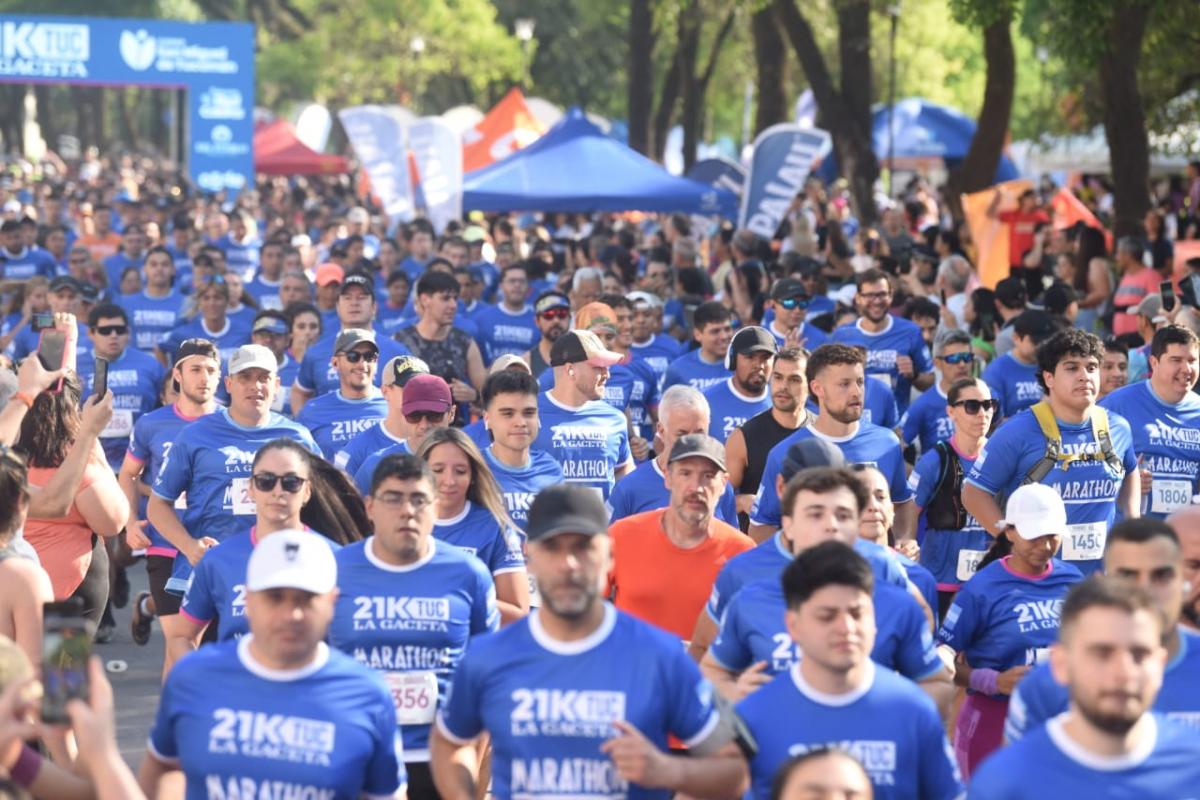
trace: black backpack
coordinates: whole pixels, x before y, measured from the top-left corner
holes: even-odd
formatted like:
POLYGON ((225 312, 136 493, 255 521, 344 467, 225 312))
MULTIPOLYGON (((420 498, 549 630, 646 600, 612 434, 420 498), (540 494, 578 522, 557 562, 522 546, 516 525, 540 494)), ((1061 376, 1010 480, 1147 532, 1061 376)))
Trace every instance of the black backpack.
POLYGON ((929 505, 925 510, 927 525, 931 529, 948 531, 961 530, 966 526, 968 514, 962 502, 961 495, 964 475, 961 463, 952 449, 948 441, 940 441, 934 445, 939 461, 939 476, 929 505))

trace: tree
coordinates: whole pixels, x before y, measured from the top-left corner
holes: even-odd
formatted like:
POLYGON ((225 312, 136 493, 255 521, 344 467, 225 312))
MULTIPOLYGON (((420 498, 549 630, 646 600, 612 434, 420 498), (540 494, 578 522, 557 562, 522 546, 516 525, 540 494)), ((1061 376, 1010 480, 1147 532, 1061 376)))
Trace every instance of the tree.
POLYGON ((952 9, 958 19, 982 28, 986 66, 986 74, 983 103, 977 119, 976 131, 967 155, 950 176, 951 206, 958 213, 959 205, 957 199, 961 194, 979 191, 993 184, 995 173, 1002 155, 1008 133, 1016 82, 1016 64, 1011 30, 1014 10, 1012 0, 952 0, 952 9))
POLYGON ((787 64, 787 50, 774 13, 770 5, 766 5, 754 13, 751 20, 757 81, 757 98, 754 134, 760 133, 767 128, 788 118, 785 77, 787 64))
POLYGON ((632 0, 630 6, 628 42, 629 46, 627 83, 628 87, 628 106, 629 146, 643 154, 651 153, 650 129, 651 113, 653 103, 653 53, 656 40, 653 15, 650 0, 632 0))
POLYGON ((877 216, 873 194, 875 181, 880 171, 872 148, 871 115, 870 0, 837 0, 836 5, 840 85, 836 85, 810 25, 793 0, 773 0, 775 12, 794 50, 815 97, 823 125, 830 131, 841 169, 848 179, 859 219, 865 225, 873 224, 877 216))

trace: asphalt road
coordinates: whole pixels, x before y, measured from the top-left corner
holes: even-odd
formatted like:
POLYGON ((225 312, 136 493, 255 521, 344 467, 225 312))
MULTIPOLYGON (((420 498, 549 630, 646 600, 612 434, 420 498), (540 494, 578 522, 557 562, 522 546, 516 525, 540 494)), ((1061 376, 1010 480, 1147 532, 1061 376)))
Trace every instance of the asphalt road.
POLYGON ((117 735, 121 751, 127 762, 136 770, 143 756, 147 736, 157 710, 161 683, 161 667, 164 644, 160 628, 155 624, 150 642, 142 648, 134 644, 130 632, 130 625, 133 600, 139 592, 148 589, 144 561, 139 561, 127 571, 131 584, 130 602, 126 608, 116 610, 117 627, 111 643, 95 645, 95 651, 104 661, 115 692, 117 735))

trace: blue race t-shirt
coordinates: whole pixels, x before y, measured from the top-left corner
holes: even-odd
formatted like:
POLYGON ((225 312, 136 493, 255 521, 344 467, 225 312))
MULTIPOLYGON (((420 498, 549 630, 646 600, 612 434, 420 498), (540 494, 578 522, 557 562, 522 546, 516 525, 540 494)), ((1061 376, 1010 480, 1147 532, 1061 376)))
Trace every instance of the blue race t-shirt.
POLYGON ((795 443, 810 438, 820 438, 838 447, 849 464, 865 464, 877 468, 887 479, 893 503, 902 503, 911 499, 912 494, 908 486, 905 465, 899 441, 891 430, 860 421, 857 431, 849 437, 829 437, 819 433, 809 426, 802 427, 779 442, 769 451, 764 467, 760 485, 751 509, 750 518, 751 524, 779 527, 783 521, 776 481, 789 448, 795 443))
POLYGON ((634 360, 645 363, 651 370, 657 379, 661 378, 672 362, 681 355, 681 344, 675 339, 667 334, 657 333, 651 339, 641 343, 634 341, 630 349, 634 360))
POLYGON ((538 610, 498 632, 472 639, 454 675, 449 695, 437 717, 438 731, 452 742, 465 743, 484 731, 490 732, 492 748, 492 794, 499 800, 602 800, 667 800, 671 792, 627 783, 600 746, 616 734, 613 723, 621 719, 635 726, 658 750, 666 750, 669 732, 691 747, 706 740, 720 720, 713 702, 713 690, 675 637, 606 605, 601 627, 583 639, 570 642, 555 641, 542 629, 538 610))
POLYGON ((5 249, 0 249, 0 279, 16 281, 23 281, 36 276, 40 276, 50 279, 56 276, 57 270, 53 256, 48 252, 39 248, 31 248, 27 247, 15 254, 5 249))
POLYGON ((502 304, 494 306, 483 305, 472 318, 478 329, 477 340, 481 349, 485 364, 490 364, 501 355, 508 354, 520 355, 537 345, 541 338, 532 306, 527 305, 518 312, 511 312, 502 304))
POLYGON ((772 407, 772 403, 769 386, 765 386, 760 395, 756 396, 745 395, 734 386, 733 378, 729 377, 723 382, 713 385, 703 392, 709 406, 710 416, 709 435, 723 443, 727 440, 734 430, 739 429, 747 420, 772 407))
POLYGON ((1107 757, 1086 751, 1064 731, 1065 716, 1058 716, 1019 741, 992 754, 973 773, 967 797, 971 800, 1039 800, 1043 798, 1074 798, 1101 797, 1105 800, 1146 800, 1150 798, 1193 798, 1200 784, 1200 734, 1156 716, 1151 717, 1153 727, 1146 740, 1127 756, 1107 757))
POLYGON ((840 326, 834 330, 831 338, 833 342, 867 348, 866 374, 868 378, 879 380, 893 390, 898 408, 902 412, 908 408, 912 386, 911 379, 901 375, 897 367, 897 359, 903 355, 912 359, 914 375, 931 373, 934 366, 919 326, 908 320, 889 315, 884 329, 877 333, 870 333, 862 329, 861 320, 840 326))
POLYGON ((329 633, 330 644, 381 675, 390 690, 403 737, 405 762, 429 761, 429 730, 438 707, 446 696, 449 680, 471 636, 499 629, 499 618, 493 581, 482 563, 448 544, 434 540, 428 556, 408 566, 393 566, 377 558, 371 539, 349 545, 337 554, 339 594, 329 633))
POLYGON ((696 348, 683 354, 671 362, 664 374, 661 383, 661 389, 664 393, 670 387, 677 384, 686 384, 702 391, 727 379, 731 373, 726 367, 724 361, 708 362, 701 357, 701 350, 696 348))
POLYGON ((169 365, 174 362, 176 353, 183 341, 194 338, 205 339, 217 345, 222 363, 222 374, 227 374, 228 359, 237 348, 250 343, 250 328, 237 323, 227 316, 225 325, 218 331, 210 331, 206 326, 202 317, 197 316, 190 321, 178 326, 156 345, 166 357, 169 365))
MULTIPOLYGON (((1200 634, 1177 627, 1175 635, 1180 646, 1177 653, 1165 667, 1161 686, 1152 708, 1173 722, 1200 731, 1200 634)), ((1067 688, 1056 681, 1048 663, 1041 663, 1027 673, 1017 684, 1011 697, 1004 729, 1006 741, 1014 742, 1068 709, 1070 699, 1067 688)))
POLYGON ((1158 398, 1148 380, 1119 388, 1101 400, 1100 406, 1125 418, 1130 425, 1134 451, 1141 459, 1141 467, 1152 472, 1151 493, 1143 498, 1142 515, 1163 519, 1174 511, 1191 504, 1197 492, 1197 481, 1200 470, 1200 397, 1189 390, 1179 404, 1169 404, 1158 398))
POLYGON ((227 233, 212 243, 223 252, 229 270, 240 274, 244 282, 248 283, 252 281, 259 265, 262 241, 254 237, 248 236, 241 242, 235 241, 231 233, 227 233))
MULTIPOLYGON (((118 358, 110 362, 107 381, 108 388, 113 396, 113 416, 100 434, 100 441, 110 467, 119 472, 135 423, 141 416, 157 408, 165 373, 160 363, 152 356, 131 347, 127 347, 118 358)), ((94 392, 95 370, 94 352, 77 354, 76 369, 82 386, 81 401, 85 400, 94 392)))
MULTIPOLYGON (((671 494, 665 485, 665 477, 655 459, 651 458, 640 464, 617 483, 609 497, 610 523, 641 512, 669 507, 671 494)), ((732 485, 727 482, 713 516, 737 529, 739 524, 736 507, 736 498, 732 485)))
MULTIPOLYGON (((1121 460, 1124 472, 1118 475, 1102 459, 1071 462, 1068 469, 1052 468, 1040 483, 1053 487, 1062 497, 1066 508, 1068 528, 1061 547, 1061 558, 1088 574, 1100 569, 1108 531, 1117 519, 1117 498, 1125 475, 1137 467, 1129 423, 1122 417, 1112 412, 1107 412, 1113 450, 1121 460)), ((1030 470, 1045 454, 1046 440, 1032 411, 1025 410, 1004 422, 986 442, 965 481, 991 495, 1007 496, 1019 487, 1030 470)), ((1065 454, 1101 454, 1089 420, 1078 425, 1057 421, 1065 454)))
POLYGON ((366 428, 349 439, 341 449, 335 452, 331 460, 336 466, 346 471, 349 475, 354 476, 365 459, 374 453, 394 445, 399 445, 406 440, 392 435, 385 426, 382 419, 378 422, 366 428))
POLYGON ((143 291, 136 294, 118 296, 116 303, 126 311, 132 330, 132 345, 139 350, 150 353, 166 339, 174 329, 182 323, 182 314, 185 301, 184 296, 173 289, 166 296, 159 298, 151 297, 143 291))
POLYGON ((937 442, 947 440, 953 436, 954 428, 953 422, 946 411, 948 399, 936 383, 931 389, 925 391, 912 403, 900 421, 902 442, 906 445, 918 442, 921 451, 926 452, 932 449, 937 442))
POLYGON ((369 492, 374 473, 380 462, 389 455, 398 454, 413 454, 406 440, 400 440, 372 453, 364 458, 358 468, 353 474, 353 480, 361 495, 366 496, 369 492))
POLYGON ((462 512, 453 518, 435 520, 433 534, 438 539, 457 548, 464 553, 474 556, 482 562, 493 576, 511 572, 525 571, 524 548, 524 535, 506 519, 503 529, 488 509, 467 501, 462 512))
MULTIPOLYGON (((991 545, 992 538, 973 515, 967 512, 965 525, 959 530, 941 529, 926 525, 920 552, 920 563, 934 575, 939 591, 954 591, 976 573, 979 563, 991 545)), ((917 507, 923 512, 932 504, 941 472, 941 457, 935 448, 922 453, 909 477, 909 485, 914 494, 917 507)), ((966 457, 950 444, 950 457, 957 458, 964 478, 970 471, 976 459, 966 457)), ((942 491, 952 491, 950 464, 947 463, 947 488, 942 491)))
POLYGON ((961 796, 962 786, 958 768, 934 702, 909 679, 868 663, 863 685, 846 695, 830 696, 809 686, 797 664, 742 700, 735 707, 757 744, 757 753, 749 760, 754 800, 770 800, 772 782, 780 766, 791 757, 833 745, 849 753, 861 764, 873 783, 875 800, 949 800, 961 796))
POLYGON ((541 427, 532 447, 548 453, 562 465, 565 481, 594 487, 606 501, 615 483, 615 469, 631 461, 627 418, 604 401, 590 401, 579 407, 566 406, 558 401, 548 392, 538 396, 538 413, 541 427))
POLYGON ((516 468, 508 466, 496 458, 491 446, 480 448, 485 459, 501 489, 509 516, 518 529, 524 531, 527 525, 527 514, 534 497, 542 488, 563 482, 563 468, 553 457, 543 451, 530 449, 528 462, 524 467, 516 468))
POLYGON ((272 412, 266 424, 259 427, 243 427, 231 418, 227 409, 222 408, 185 426, 164 460, 153 485, 154 495, 173 503, 186 492, 186 508, 180 516, 184 526, 193 537, 209 536, 220 542, 244 530, 256 516, 256 507, 248 494, 252 463, 259 448, 275 438, 287 438, 298 442, 316 456, 321 453, 308 431, 294 422, 272 412))
POLYGON ((295 418, 296 422, 309 430, 327 460, 333 461, 336 454, 349 444, 353 438, 378 425, 387 415, 387 403, 380 392, 372 387, 367 397, 359 399, 347 398, 339 390, 321 395, 307 402, 295 418))
POLYGON ((1009 352, 995 359, 982 373, 982 378, 988 385, 994 398, 1000 400, 1000 418, 1009 418, 1043 399, 1043 391, 1037 379, 1037 364, 1026 364, 1018 360, 1009 352))
POLYGON ((987 668, 1001 672, 1016 666, 1031 666, 1045 660, 1050 645, 1057 640, 1063 600, 1070 588, 1082 579, 1080 572, 1069 564, 1053 558, 1043 575, 1035 577, 1018 574, 1008 567, 1009 556, 991 563, 978 572, 958 590, 938 633, 939 641, 962 654, 973 668, 987 668))
MULTIPOLYGON (((185 426, 197 419, 183 416, 176 405, 165 407, 161 407, 141 416, 135 423, 129 442, 126 457, 143 464, 141 481, 151 486, 173 444, 185 426)), ((177 549, 150 524, 146 524, 145 533, 152 542, 146 554, 174 557, 177 549)), ((147 498, 139 493, 139 518, 146 519, 147 498)))
MULTIPOLYGON (((704 609, 714 623, 719 623, 729 602, 746 585, 761 580, 777 581, 793 558, 780 532, 760 543, 752 549, 739 554, 727 562, 719 571, 704 609)), ((907 588, 908 580, 899 562, 887 555, 885 548, 862 539, 855 539, 854 548, 871 566, 877 585, 887 584, 907 588)))
POLYGON ((395 713, 389 693, 379 676, 321 642, 311 665, 290 671, 268 669, 254 660, 249 649, 251 637, 207 646, 180 659, 167 677, 148 744, 153 756, 164 763, 178 766, 186 776, 186 800, 209 800, 213 798, 318 797, 330 800, 358 800, 365 796, 390 797, 407 783, 395 713))
MULTIPOLYGON (((788 633, 785 622, 786 602, 780 580, 776 578, 753 582, 741 589, 726 606, 718 633, 708 653, 722 667, 732 672, 741 672, 757 662, 766 662, 766 674, 773 675, 785 672, 803 656, 788 633)), ((882 583, 876 585, 873 597, 876 629, 876 638, 871 654, 872 661, 916 681, 920 681, 944 670, 924 611, 919 604, 905 589, 882 583)))
MULTIPOLYGON (((206 625, 216 618, 218 622, 217 637, 220 641, 239 638, 249 633, 249 623, 245 616, 245 579, 248 562, 254 548, 259 542, 256 529, 253 525, 248 531, 234 535, 207 551, 202 559, 197 563, 189 580, 181 606, 181 613, 197 624, 206 625)), ((340 547, 331 540, 322 537, 335 554, 340 547)))
POLYGON ((252 280, 244 284, 244 292, 254 298, 260 309, 282 310, 282 301, 279 295, 279 291, 281 280, 272 281, 266 278, 259 272, 252 280))
MULTIPOLYGON (((806 321, 801 321, 798 327, 798 332, 803 348, 811 352, 821 345, 827 343, 830 339, 830 335, 806 321)), ((787 340, 786 334, 777 327, 773 317, 769 322, 764 318, 763 324, 776 340, 777 344, 781 349, 786 346, 787 340)))

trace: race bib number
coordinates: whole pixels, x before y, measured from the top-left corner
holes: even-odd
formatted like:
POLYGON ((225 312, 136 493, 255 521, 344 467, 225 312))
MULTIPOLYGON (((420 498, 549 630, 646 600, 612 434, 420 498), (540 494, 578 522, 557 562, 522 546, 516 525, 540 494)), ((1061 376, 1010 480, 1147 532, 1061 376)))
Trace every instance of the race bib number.
POLYGON ((133 411, 130 409, 114 409, 111 418, 109 422, 100 434, 100 438, 128 438, 132 432, 133 426, 133 411))
POLYGON ((984 556, 986 551, 964 549, 959 551, 956 573, 956 578, 960 581, 965 582, 969 580, 978 570, 980 562, 984 556))
POLYGON ((383 672, 385 681, 391 693, 399 725, 427 725, 433 722, 437 706, 438 690, 436 675, 432 672, 383 672))
POLYGON ((1106 522, 1101 522, 1068 525, 1062 546, 1063 559, 1070 562, 1097 560, 1102 558, 1106 540, 1106 522))
POLYGON ((249 494, 250 478, 234 478, 231 484, 231 496, 234 515, 256 515, 256 508, 254 503, 249 494))
POLYGON ((1154 477, 1151 486, 1151 512, 1167 514, 1175 511, 1190 504, 1192 500, 1193 492, 1191 481, 1185 480, 1154 477))

